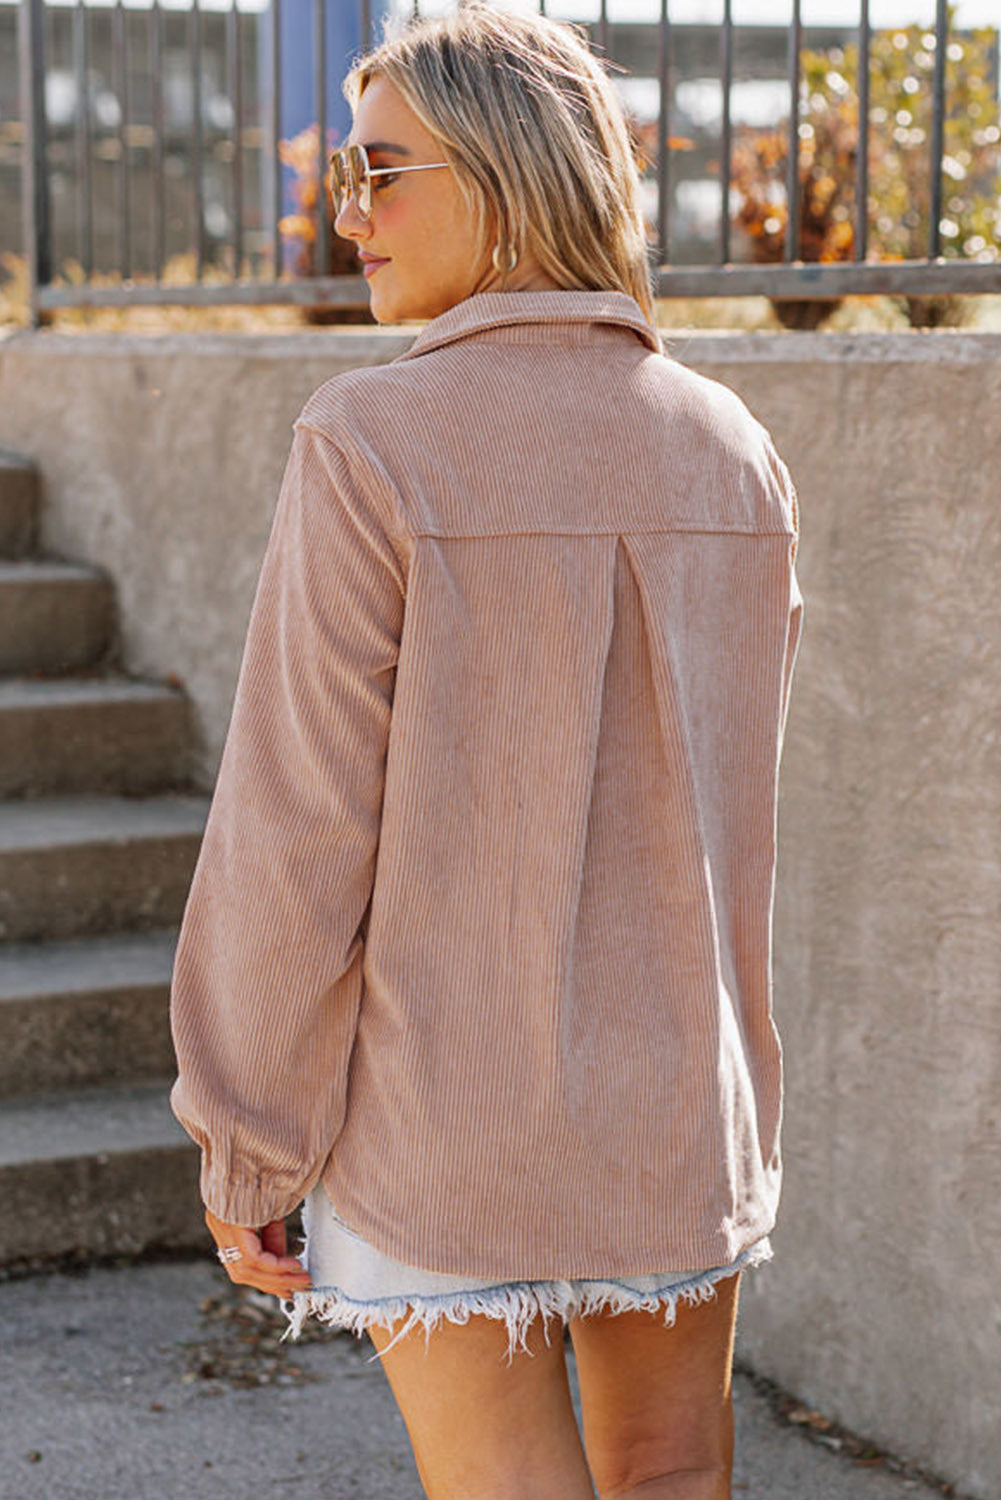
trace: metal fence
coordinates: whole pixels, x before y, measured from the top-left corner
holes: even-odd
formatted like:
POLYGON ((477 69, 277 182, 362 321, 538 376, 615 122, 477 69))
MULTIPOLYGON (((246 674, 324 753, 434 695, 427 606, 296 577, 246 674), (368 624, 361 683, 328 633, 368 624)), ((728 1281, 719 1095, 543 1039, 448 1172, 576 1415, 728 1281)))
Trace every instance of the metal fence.
MULTIPOLYGON (((192 0, 182 12, 154 0, 140 13, 118 0, 105 8, 107 77, 100 86, 111 100, 100 141, 95 140, 93 44, 96 8, 80 0, 57 7, 68 34, 56 39, 67 56, 62 76, 72 79, 72 118, 55 127, 46 98, 56 9, 44 0, 20 0, 19 61, 23 127, 23 230, 35 322, 59 307, 151 304, 288 303, 349 307, 368 305, 364 283, 357 274, 333 274, 337 242, 331 231, 328 194, 314 189, 309 207, 312 259, 306 276, 287 267, 288 170, 282 168, 284 18, 293 10, 309 23, 300 64, 310 73, 317 162, 328 147, 330 82, 346 70, 342 32, 333 44, 326 0, 265 0, 228 2, 192 0), (185 284, 165 280, 168 246, 167 204, 186 196, 191 275, 185 284), (58 276, 53 182, 72 183, 76 277, 58 276), (114 248, 98 269, 94 254, 95 203, 113 185, 114 248), (165 60, 187 73, 189 108, 183 121, 171 120, 165 100, 165 60), (215 74, 213 118, 206 116, 206 59, 210 51, 215 74), (137 230, 139 179, 147 209, 137 230), (167 26, 174 28, 169 52, 164 46, 167 26)), ((830 300, 851 293, 1001 293, 1001 191, 996 205, 995 234, 978 256, 943 255, 942 233, 949 23, 947 0, 937 0, 934 33, 925 36, 932 94, 927 244, 924 256, 890 260, 874 259, 870 246, 869 0, 859 0, 859 23, 850 30, 858 45, 858 134, 854 173, 851 260, 803 261, 799 157, 803 35, 799 0, 794 0, 777 79, 788 91, 785 182, 786 227, 781 261, 755 263, 750 255, 734 260, 733 187, 735 39, 747 31, 733 23, 731 0, 723 0, 723 23, 699 28, 672 22, 668 0, 650 0, 651 18, 623 25, 609 18, 608 0, 591 0, 595 14, 570 16, 583 24, 620 83, 642 67, 655 94, 648 92, 650 232, 658 296, 759 295, 830 300), (716 242, 687 260, 675 258, 685 239, 678 224, 683 150, 694 145, 678 97, 688 69, 707 70, 719 85, 720 114, 711 191, 718 194, 716 242)), ((369 45, 384 12, 378 0, 342 1, 336 16, 351 12, 355 49, 369 45)), ((419 14, 411 0, 380 0, 383 7, 419 14)), ((994 32, 992 99, 997 100, 997 36, 994 32)))

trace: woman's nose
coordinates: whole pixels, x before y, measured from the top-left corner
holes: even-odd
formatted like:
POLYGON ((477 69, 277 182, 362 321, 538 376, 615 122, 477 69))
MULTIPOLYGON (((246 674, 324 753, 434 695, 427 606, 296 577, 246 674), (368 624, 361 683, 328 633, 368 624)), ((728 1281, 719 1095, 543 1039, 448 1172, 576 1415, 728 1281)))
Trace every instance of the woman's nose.
POLYGON ((333 227, 336 234, 347 239, 360 240, 367 237, 371 232, 371 223, 360 213, 356 195, 352 192, 346 198, 340 210, 335 217, 333 227))

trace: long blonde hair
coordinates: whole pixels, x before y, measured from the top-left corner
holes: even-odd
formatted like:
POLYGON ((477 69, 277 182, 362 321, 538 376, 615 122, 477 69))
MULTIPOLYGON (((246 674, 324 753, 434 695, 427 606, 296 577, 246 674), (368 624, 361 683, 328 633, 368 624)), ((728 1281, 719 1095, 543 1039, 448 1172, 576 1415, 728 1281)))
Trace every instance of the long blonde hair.
POLYGON ((619 290, 634 297, 652 327, 655 321, 646 234, 640 206, 638 170, 622 108, 603 67, 590 50, 583 29, 540 16, 519 16, 494 10, 482 0, 472 0, 452 16, 414 21, 355 62, 344 82, 344 92, 353 110, 372 78, 383 76, 393 85, 439 144, 473 213, 484 256, 492 234, 497 236, 501 263, 529 248, 542 268, 562 289, 619 290))

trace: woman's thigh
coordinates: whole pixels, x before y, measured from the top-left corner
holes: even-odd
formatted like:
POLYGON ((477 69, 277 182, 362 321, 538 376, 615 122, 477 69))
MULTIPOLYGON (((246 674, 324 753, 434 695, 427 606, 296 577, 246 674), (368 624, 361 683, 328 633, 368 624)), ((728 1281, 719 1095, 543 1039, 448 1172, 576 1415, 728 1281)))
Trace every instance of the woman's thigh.
POLYGON ((665 1327, 663 1313, 631 1312, 574 1319, 570 1325, 579 1378, 584 1436, 590 1469, 600 1496, 635 1495, 651 1500, 729 1500, 733 1457, 732 1362, 740 1273, 717 1282, 715 1298, 697 1305, 678 1304, 675 1324, 665 1327))
POLYGON ((394 1332, 376 1328, 370 1330, 392 1390, 407 1427, 422 1483, 430 1500, 593 1500, 593 1490, 572 1406, 564 1354, 563 1326, 550 1320, 548 1345, 541 1320, 536 1318, 527 1335, 528 1353, 520 1351, 507 1361, 507 1331, 504 1321, 474 1314, 466 1324, 440 1323, 425 1345, 425 1334, 417 1328, 387 1351, 394 1332))

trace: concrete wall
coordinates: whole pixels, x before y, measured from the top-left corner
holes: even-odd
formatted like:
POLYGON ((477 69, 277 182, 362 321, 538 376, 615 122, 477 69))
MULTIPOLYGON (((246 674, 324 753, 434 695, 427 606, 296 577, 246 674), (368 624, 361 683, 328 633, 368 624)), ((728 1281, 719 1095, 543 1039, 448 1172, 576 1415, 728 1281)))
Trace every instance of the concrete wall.
MULTIPOLYGON (((784 754, 775 932, 776 1009, 787 1053, 786 1184, 772 1264, 744 1278, 741 1351, 756 1367, 835 1419, 986 1500, 1001 1493, 998 1375, 1001 1370, 1001 1124, 1001 787, 997 739, 1001 718, 1001 336, 914 332, 900 334, 702 335, 674 340, 673 356, 734 387, 769 428, 797 480, 803 516, 799 574, 807 611, 784 754)), ((250 600, 296 412, 313 387, 342 367, 387 358, 407 346, 410 335, 371 330, 286 336, 147 339, 22 334, 0 343, 0 443, 38 456, 45 477, 47 545, 106 565, 118 581, 129 670, 181 676, 195 700, 205 735, 205 776, 210 777, 226 725, 250 600)))

